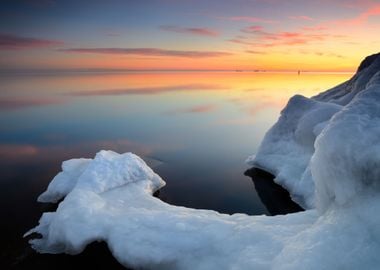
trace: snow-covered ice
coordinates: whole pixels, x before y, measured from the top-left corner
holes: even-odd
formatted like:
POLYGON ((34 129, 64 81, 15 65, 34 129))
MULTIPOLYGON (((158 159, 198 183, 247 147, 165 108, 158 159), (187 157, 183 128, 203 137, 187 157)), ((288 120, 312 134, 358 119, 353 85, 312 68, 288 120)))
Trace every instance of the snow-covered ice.
MULTIPOLYGON (((311 158, 316 149, 315 143, 316 139, 332 121, 335 116, 346 110, 346 106, 358 98, 358 94, 364 91, 375 92, 377 87, 375 83, 379 81, 380 61, 380 55, 376 54, 368 57, 362 62, 356 74, 349 80, 312 98, 308 98, 298 95, 291 98, 281 113, 279 120, 266 134, 263 141, 256 154, 246 160, 249 165, 261 168, 275 175, 275 181, 285 187, 291 194, 293 199, 305 208, 315 208, 315 181, 311 172, 311 158)), ((353 150, 345 139, 354 129, 359 127, 360 120, 352 124, 344 123, 346 132, 342 134, 328 147, 335 152, 334 143, 346 144, 346 151, 353 150)), ((379 115, 374 108, 375 100, 366 113, 374 117, 379 115)), ((366 145, 366 129, 362 133, 356 133, 356 140, 362 140, 366 145)), ((351 154, 356 157, 360 156, 360 151, 351 154)))
POLYGON ((63 198, 56 211, 42 214, 39 225, 26 234, 38 232, 43 238, 30 240, 33 248, 42 253, 80 253, 90 242, 105 241, 115 258, 125 266, 146 269, 352 269, 378 269, 380 264, 380 220, 378 216, 380 206, 380 55, 363 62, 359 71, 350 81, 310 99, 299 96, 292 97, 279 120, 267 134, 256 157, 250 162, 275 174, 278 181, 290 190, 294 198, 313 209, 297 213, 271 217, 240 214, 228 215, 209 210, 198 210, 170 205, 151 195, 166 183, 146 165, 143 160, 131 153, 120 154, 110 151, 101 151, 92 159, 74 159, 63 163, 62 169, 38 200, 45 202, 55 202, 63 198))

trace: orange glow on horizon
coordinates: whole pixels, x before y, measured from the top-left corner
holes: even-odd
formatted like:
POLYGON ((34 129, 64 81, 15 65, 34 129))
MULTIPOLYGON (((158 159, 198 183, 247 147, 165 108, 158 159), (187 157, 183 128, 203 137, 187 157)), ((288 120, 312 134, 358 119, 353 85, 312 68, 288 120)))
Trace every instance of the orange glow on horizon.
POLYGON ((55 58, 39 64, 47 66, 51 69, 117 69, 140 70, 241 70, 252 71, 256 70, 265 71, 298 71, 345 72, 354 72, 357 68, 360 62, 365 56, 359 53, 350 57, 337 59, 329 57, 321 57, 317 55, 291 54, 270 53, 263 55, 253 56, 243 52, 230 56, 220 57, 216 59, 211 59, 207 58, 203 59, 185 59, 173 57, 140 58, 111 56, 101 56, 85 57, 79 56, 75 58, 55 58))
MULTIPOLYGON (((205 12, 201 3, 172 2, 161 1, 158 8, 148 9, 122 2, 117 5, 103 6, 113 11, 105 14, 103 9, 78 3, 78 7, 88 10, 88 17, 70 18, 63 16, 51 17, 48 9, 42 14, 30 9, 30 16, 40 21, 52 26, 43 33, 38 29, 31 26, 28 32, 23 27, 7 33, 0 32, 0 70, 47 69, 118 69, 141 70, 227 70, 312 71, 354 72, 364 56, 379 52, 380 4, 375 1, 326 1, 301 4, 294 2, 283 5, 283 1, 255 1, 240 6, 228 1, 213 2, 208 4, 209 11, 205 12), (128 15, 139 13, 138 20, 124 20, 127 15, 123 12, 122 18, 108 16, 126 8, 128 15), (108 30, 98 30, 108 24, 108 30), (274 5, 279 8, 271 13, 274 5), (161 9, 164 5, 168 9, 161 9), (103 18, 98 22, 99 17, 103 18)), ((56 9, 68 8, 64 2, 57 4, 56 9)), ((19 6, 10 4, 10 9, 18 10, 19 6)), ((16 18, 7 17, 11 26, 16 18)))

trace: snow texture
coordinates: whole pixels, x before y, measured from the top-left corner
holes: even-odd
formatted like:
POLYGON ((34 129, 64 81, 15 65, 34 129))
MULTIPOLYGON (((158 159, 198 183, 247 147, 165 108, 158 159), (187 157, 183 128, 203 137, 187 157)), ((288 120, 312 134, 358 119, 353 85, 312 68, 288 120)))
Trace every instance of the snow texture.
MULTIPOLYGON (((317 136, 325 132, 329 125, 336 125, 335 117, 339 118, 341 131, 335 131, 341 135, 324 144, 324 150, 337 151, 336 155, 340 155, 344 152, 350 151, 354 158, 358 158, 361 154, 360 148, 349 147, 356 140, 364 141, 360 147, 369 147, 367 140, 368 133, 366 129, 361 132, 353 133, 356 129, 361 128, 364 120, 368 118, 371 123, 375 123, 375 118, 380 115, 376 107, 376 92, 379 87, 380 55, 376 54, 368 57, 363 61, 355 75, 349 80, 329 90, 311 98, 307 98, 299 95, 292 97, 281 113, 279 120, 267 133, 256 154, 248 158, 247 163, 252 166, 261 168, 275 175, 275 181, 283 186, 291 193, 293 200, 308 209, 316 207, 315 187, 316 180, 311 168, 311 158, 317 150, 317 136), (343 117, 348 109, 352 115, 357 115, 358 119, 351 122, 343 121, 343 117), (371 95, 372 103, 368 101, 363 105, 358 105, 366 99, 361 92, 368 92, 367 96, 371 95), (362 115, 362 111, 354 111, 353 105, 364 109, 368 106, 366 116, 362 115), (340 149, 335 148, 335 144, 342 145, 340 149)), ((338 160, 330 160, 334 165, 338 160)), ((350 170, 346 166, 341 170, 350 170)), ((351 167, 356 164, 345 164, 351 167)), ((373 169, 369 164, 371 170, 373 169)))
POLYGON ((56 212, 43 213, 39 225, 26 234, 39 233, 43 238, 30 240, 32 247, 40 253, 58 253, 79 254, 90 242, 105 241, 116 259, 125 266, 140 269, 290 269, 378 269, 380 264, 380 220, 378 216, 380 203, 380 72, 367 72, 375 65, 379 68, 380 56, 371 63, 364 66, 349 82, 311 99, 297 96, 290 100, 279 121, 268 133, 257 156, 253 161, 283 177, 283 182, 301 199, 312 194, 317 208, 297 213, 271 217, 240 214, 228 215, 209 210, 198 210, 170 205, 152 196, 153 192, 164 186, 165 182, 138 157, 130 153, 120 154, 109 151, 100 151, 94 159, 74 159, 63 163, 62 172, 56 176, 39 200, 54 202, 63 198, 56 212), (266 157, 272 149, 271 158, 282 159, 283 163, 266 157), (361 85, 363 89, 349 88, 348 85, 361 85), (348 98, 352 91, 358 92, 352 98, 348 98), (299 177, 290 179, 289 175, 299 177))

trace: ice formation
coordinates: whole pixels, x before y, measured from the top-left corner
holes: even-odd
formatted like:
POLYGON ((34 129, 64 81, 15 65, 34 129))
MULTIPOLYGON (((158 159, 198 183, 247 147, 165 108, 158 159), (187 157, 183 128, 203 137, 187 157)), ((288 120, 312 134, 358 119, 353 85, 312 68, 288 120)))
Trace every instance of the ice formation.
POLYGON ((56 176, 38 200, 55 202, 63 198, 56 211, 42 214, 39 225, 26 234, 38 232, 43 238, 29 240, 37 252, 78 254, 92 241, 105 241, 116 259, 125 266, 141 269, 293 269, 378 269, 380 262, 380 220, 378 216, 380 206, 380 56, 364 61, 358 73, 349 81, 312 99, 296 96, 290 100, 278 122, 267 134, 257 156, 252 162, 275 173, 279 181, 289 188, 295 197, 316 208, 293 214, 274 216, 248 216, 244 214, 225 215, 209 210, 198 210, 169 205, 151 195, 154 191, 164 186, 164 181, 156 174, 138 157, 130 153, 120 155, 110 151, 100 151, 94 159, 75 159, 63 163, 62 172, 56 176))
MULTIPOLYGON (((316 182, 311 171, 311 158, 316 150, 316 139, 325 129, 327 125, 332 124, 334 117, 346 111, 349 104, 357 99, 363 99, 359 94, 364 91, 375 92, 378 84, 380 67, 380 55, 376 54, 368 57, 361 63, 356 74, 349 80, 329 90, 311 98, 307 98, 299 95, 292 97, 281 113, 279 120, 267 133, 255 156, 250 157, 247 161, 249 165, 261 168, 275 175, 275 181, 285 187, 291 194, 293 199, 306 208, 315 208, 315 186, 316 182)), ((354 149, 349 147, 345 137, 358 128, 361 122, 358 118, 357 122, 345 123, 345 133, 341 133, 341 137, 337 137, 335 141, 328 146, 336 151, 334 144, 346 144, 346 149, 340 149, 345 152, 354 149)), ((368 104, 368 115, 377 118, 378 112, 373 108, 376 100, 373 96, 373 105, 368 104)), ((366 129, 357 134, 356 140, 363 140, 363 148, 366 144, 366 129)), ((357 151, 353 156, 358 157, 361 151, 357 151)))

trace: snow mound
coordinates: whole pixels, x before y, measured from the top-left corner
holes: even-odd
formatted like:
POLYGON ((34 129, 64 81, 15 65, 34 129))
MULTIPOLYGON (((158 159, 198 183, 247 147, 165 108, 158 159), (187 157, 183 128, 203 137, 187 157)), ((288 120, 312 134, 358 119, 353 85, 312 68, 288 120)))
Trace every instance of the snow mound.
POLYGON ((38 197, 38 202, 56 202, 64 197, 74 189, 90 191, 99 194, 115 188, 123 186, 132 182, 141 182, 147 192, 152 193, 165 185, 164 181, 148 167, 142 159, 132 153, 128 153, 121 155, 115 152, 103 150, 96 154, 95 159, 73 159, 63 162, 62 166, 62 170, 50 183, 47 190, 38 197))
POLYGON ((77 181, 80 176, 87 167, 91 160, 82 158, 80 159, 73 159, 62 162, 62 172, 58 173, 53 179, 50 183, 47 190, 39 196, 37 200, 40 202, 44 202, 49 203, 47 202, 55 203, 66 196, 67 194, 71 192, 74 187, 77 183, 77 181))
POLYGON ((380 72, 378 72, 367 85, 366 89, 355 96, 353 100, 331 119, 327 127, 317 139, 315 143, 315 152, 311 159, 311 175, 313 176, 316 186, 316 196, 318 208, 323 210, 327 208, 331 203, 335 203, 343 205, 351 202, 358 197, 379 196, 380 188, 380 72))
MULTIPOLYGON (((198 210, 170 205, 152 196, 153 192, 164 186, 165 182, 138 157, 130 153, 120 154, 109 151, 101 151, 92 159, 74 159, 63 163, 62 169, 38 200, 45 201, 56 201, 63 198, 56 211, 43 214, 37 226, 26 234, 39 233, 43 238, 29 240, 32 247, 40 253, 80 253, 90 242, 105 241, 115 258, 125 266, 140 269, 178 269, 182 270, 199 269, 274 269, 282 270, 305 269, 311 270, 328 269, 378 269, 380 264, 380 219, 378 215, 380 204, 380 72, 374 72, 365 85, 345 106, 342 102, 351 92, 344 95, 333 94, 329 103, 321 99, 329 93, 310 99, 299 96, 292 98, 277 124, 269 131, 257 156, 252 162, 273 170, 290 188, 292 192, 298 191, 301 199, 303 194, 313 194, 317 208, 292 214, 271 217, 240 214, 228 215, 209 210, 198 210), (263 153, 271 154, 273 159, 267 157, 263 153), (300 178, 287 179, 289 175, 300 178), (273 158, 282 159, 283 163, 279 162, 273 158)), ((364 64, 359 73, 365 74, 379 61, 379 57, 364 64)), ((362 81, 360 76, 354 82, 362 81)))
MULTIPOLYGON (((256 154, 246 160, 250 166, 261 168, 275 175, 275 181, 283 186, 291 193, 293 200, 300 204, 305 208, 314 208, 316 204, 315 189, 316 181, 311 169, 311 157, 317 150, 316 139, 334 119, 339 114, 356 105, 356 100, 363 91, 375 92, 378 87, 380 76, 380 53, 368 57, 363 61, 355 75, 349 80, 329 90, 311 98, 307 98, 299 95, 292 97, 281 113, 279 120, 266 134, 256 154)), ((346 132, 341 134, 328 144, 330 151, 337 151, 337 156, 343 151, 355 150, 346 145, 347 150, 334 148, 334 144, 350 144, 344 138, 349 135, 354 141, 355 135, 357 140, 363 140, 363 144, 366 144, 366 130, 351 135, 351 129, 359 128, 360 121, 353 123, 354 127, 347 122, 340 125, 345 127, 346 132)), ((373 103, 367 114, 374 116, 378 115, 373 103)), ((351 109, 353 114, 364 119, 360 113, 351 109)), ((357 153, 350 153, 356 157, 360 154, 359 148, 357 153)))

